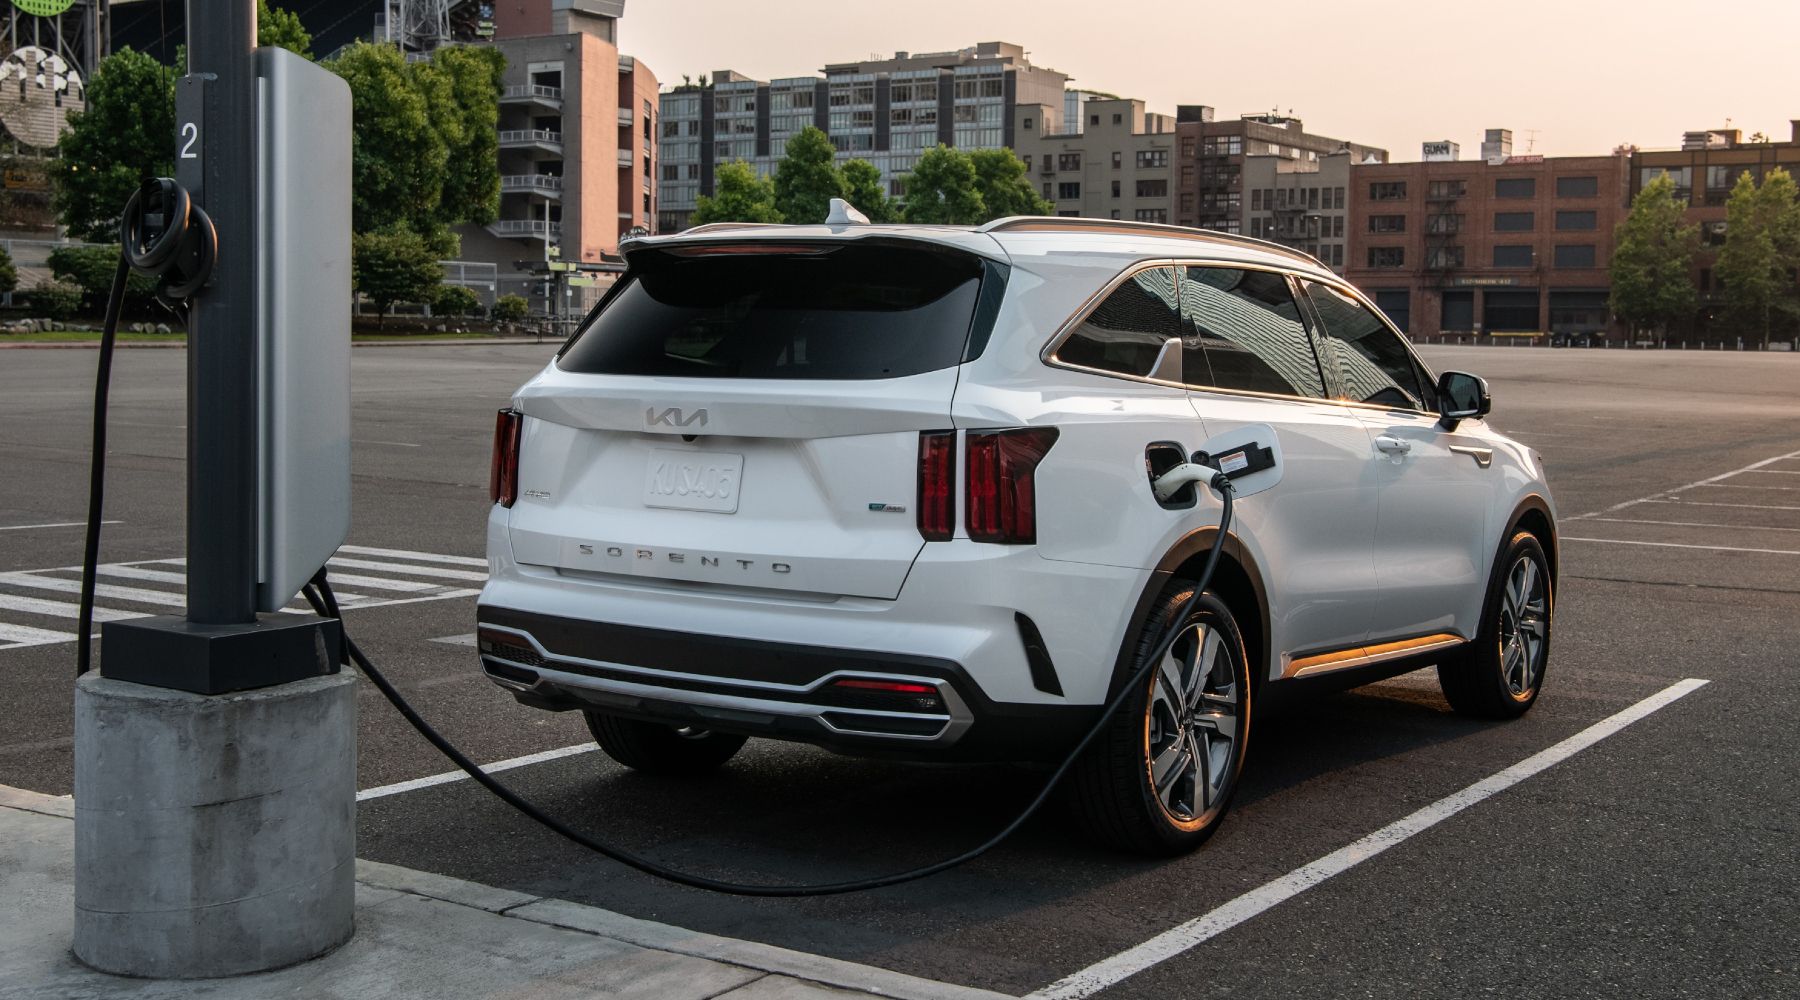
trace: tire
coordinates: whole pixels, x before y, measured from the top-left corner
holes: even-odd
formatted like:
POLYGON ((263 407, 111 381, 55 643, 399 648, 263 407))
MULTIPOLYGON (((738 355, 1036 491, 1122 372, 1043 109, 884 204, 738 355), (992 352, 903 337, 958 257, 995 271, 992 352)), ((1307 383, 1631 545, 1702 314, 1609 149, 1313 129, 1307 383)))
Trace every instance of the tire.
MULTIPOLYGON (((1192 851, 1213 834, 1226 814, 1242 770, 1251 721, 1251 677, 1240 632, 1228 607, 1209 591, 1182 622, 1183 633, 1164 660, 1170 671, 1159 669, 1127 699, 1071 773, 1070 798, 1076 821, 1091 837, 1116 848, 1142 854, 1169 856, 1192 851), (1161 760, 1172 777, 1160 791, 1153 777, 1161 760)), ((1166 628, 1194 591, 1191 581, 1175 581, 1163 592, 1137 641, 1133 670, 1158 646, 1166 628)))
POLYGON ((1553 583, 1543 548, 1534 535, 1520 530, 1510 540, 1495 567, 1486 598, 1480 630, 1475 640, 1438 664, 1438 675, 1443 695, 1457 713, 1477 718, 1506 719, 1519 717, 1531 708, 1540 693, 1549 656, 1554 602, 1553 583))
POLYGON ((713 772, 733 757, 748 740, 744 736, 675 726, 626 718, 593 711, 585 711, 588 726, 602 750, 619 764, 645 773, 666 776, 695 776, 713 772))

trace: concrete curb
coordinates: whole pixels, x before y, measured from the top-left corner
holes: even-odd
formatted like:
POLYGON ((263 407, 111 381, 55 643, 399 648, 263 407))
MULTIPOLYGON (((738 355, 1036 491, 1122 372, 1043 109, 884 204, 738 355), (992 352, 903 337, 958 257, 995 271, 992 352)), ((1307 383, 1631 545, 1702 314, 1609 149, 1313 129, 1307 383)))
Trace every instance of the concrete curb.
MULTIPOLYGON (((414 904, 458 907, 475 918, 507 920, 542 926, 545 934, 575 932, 668 956, 665 963, 699 959, 756 973, 752 978, 733 990, 746 990, 745 999, 826 998, 849 993, 907 1000, 1014 1000, 1005 994, 924 979, 879 968, 754 942, 701 933, 563 900, 534 895, 372 861, 356 861, 358 907, 380 906, 392 918, 414 904), (409 897, 413 904, 396 903, 409 897)), ((73 799, 0 785, 0 810, 10 809, 73 821, 73 799)), ((421 915, 434 911, 419 905, 421 915)))

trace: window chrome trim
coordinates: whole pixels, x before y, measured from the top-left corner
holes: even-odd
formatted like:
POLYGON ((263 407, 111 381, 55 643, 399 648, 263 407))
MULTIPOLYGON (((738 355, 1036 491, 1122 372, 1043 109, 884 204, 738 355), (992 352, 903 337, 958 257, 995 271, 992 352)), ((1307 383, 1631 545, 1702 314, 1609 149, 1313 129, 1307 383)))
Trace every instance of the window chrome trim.
MULTIPOLYGON (((1399 341, 1412 359, 1430 378, 1435 393, 1438 373, 1432 370, 1415 351, 1408 337, 1393 324, 1390 318, 1365 295, 1346 280, 1334 274, 1327 280, 1308 279, 1296 272, 1291 272, 1297 278, 1330 286, 1368 308, 1399 341)), ((1333 401, 1346 406, 1389 412, 1420 415, 1437 418, 1441 415, 1436 411, 1392 406, 1387 404, 1369 403, 1347 399, 1337 399, 1333 401)))

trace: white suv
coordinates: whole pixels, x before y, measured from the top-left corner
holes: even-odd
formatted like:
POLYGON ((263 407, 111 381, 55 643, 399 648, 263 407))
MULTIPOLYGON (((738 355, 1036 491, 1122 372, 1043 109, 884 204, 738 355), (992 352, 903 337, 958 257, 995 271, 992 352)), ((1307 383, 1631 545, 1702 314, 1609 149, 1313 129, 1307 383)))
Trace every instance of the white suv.
POLYGON ((528 706, 585 712, 598 743, 617 761, 649 772, 688 773, 720 766, 752 735, 811 742, 850 752, 942 759, 1058 760, 1067 753, 1167 628, 1184 629, 1162 669, 1126 702, 1071 775, 1076 812, 1098 836, 1126 848, 1167 853, 1199 844, 1222 818, 1240 774, 1254 711, 1286 692, 1360 683, 1435 663, 1449 704, 1467 714, 1516 717, 1535 701, 1547 663, 1556 568, 1555 516, 1539 455, 1488 428, 1486 384, 1460 372, 1435 377, 1368 300, 1309 256, 1263 241, 1183 228, 1068 218, 1011 218, 977 228, 840 224, 817 226, 714 225, 626 244, 629 269, 550 364, 520 389, 499 417, 478 642, 486 674, 528 706), (1159 503, 1151 481, 1198 451, 1229 458, 1239 497, 1216 576, 1185 622, 1173 624, 1219 525, 1219 502, 1190 486, 1159 503))

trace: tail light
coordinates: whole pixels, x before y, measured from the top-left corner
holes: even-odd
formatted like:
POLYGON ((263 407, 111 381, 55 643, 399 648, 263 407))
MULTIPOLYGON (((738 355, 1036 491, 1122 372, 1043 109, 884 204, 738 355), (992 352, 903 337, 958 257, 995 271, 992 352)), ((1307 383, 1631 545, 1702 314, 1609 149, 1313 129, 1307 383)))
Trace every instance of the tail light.
POLYGON ((954 499, 956 431, 929 431, 920 433, 918 479, 917 522, 920 533, 926 541, 944 541, 954 537, 954 499))
POLYGON ((1035 504, 1035 469, 1057 439, 1058 429, 1046 427, 989 432, 969 432, 966 441, 966 522, 970 537, 975 541, 1026 545, 1036 541, 1035 504))
POLYGON ((523 416, 519 411, 508 408, 499 410, 496 418, 490 478, 490 499, 504 508, 512 507, 518 496, 519 451, 523 416))

